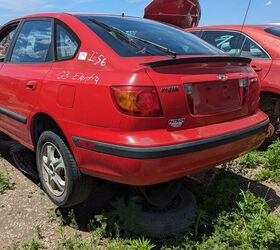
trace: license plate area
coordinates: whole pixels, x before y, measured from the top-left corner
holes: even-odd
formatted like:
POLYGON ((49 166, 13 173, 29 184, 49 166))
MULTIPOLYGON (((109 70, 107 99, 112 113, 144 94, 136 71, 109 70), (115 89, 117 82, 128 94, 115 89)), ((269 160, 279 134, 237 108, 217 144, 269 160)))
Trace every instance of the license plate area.
POLYGON ((189 107, 192 114, 197 115, 207 115, 212 114, 225 113, 233 111, 241 108, 242 104, 240 101, 240 95, 239 80, 229 80, 225 82, 200 83, 192 84, 185 84, 185 89, 188 100, 189 107))

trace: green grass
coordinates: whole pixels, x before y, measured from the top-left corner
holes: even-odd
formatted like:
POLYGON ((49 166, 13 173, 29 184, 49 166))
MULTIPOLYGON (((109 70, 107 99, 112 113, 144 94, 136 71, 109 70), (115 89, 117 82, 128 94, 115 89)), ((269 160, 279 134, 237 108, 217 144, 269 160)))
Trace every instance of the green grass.
POLYGON ((11 189, 12 189, 14 185, 13 184, 11 181, 11 180, 8 175, 3 172, 0 171, 0 194, 4 193, 6 190, 11 189))
POLYGON ((44 249, 42 242, 39 240, 34 239, 29 242, 21 246, 18 244, 16 244, 8 248, 8 250, 39 250, 44 249))
POLYGON ((266 167, 262 170, 256 175, 256 179, 262 181, 270 181, 278 183, 280 183, 280 142, 279 138, 276 142, 269 146, 268 150, 265 153, 265 157, 267 162, 266 167))
MULTIPOLYGON (((137 214, 139 208, 133 200, 125 201, 121 199, 114 203, 111 209, 103 212, 95 217, 88 225, 90 233, 87 237, 77 234, 73 236, 68 236, 65 231, 65 225, 61 224, 58 231, 60 238, 56 245, 55 249, 60 250, 93 250, 97 249, 120 250, 150 250, 154 249, 167 250, 206 250, 210 249, 217 250, 223 249, 228 250, 234 249, 249 250, 276 250, 280 249, 280 218, 269 208, 265 199, 258 197, 248 188, 242 189, 240 185, 241 177, 232 173, 229 169, 221 169, 216 171, 215 177, 201 189, 191 190, 196 193, 198 200, 198 207, 197 216, 194 224, 190 231, 175 238, 161 239, 156 240, 145 238, 137 233, 137 225, 134 224, 134 219, 137 214)), ((279 140, 272 144, 265 153, 256 151, 245 155, 239 159, 240 166, 244 168, 251 169, 260 166, 263 168, 255 177, 259 180, 270 180, 276 182, 280 182, 280 142, 279 140)), ((42 243, 42 232, 38 227, 36 239, 22 246, 15 246, 9 249, 38 250, 46 248, 42 243)), ((72 228, 77 229, 79 228, 74 212, 70 211, 69 215, 70 219, 69 224, 72 228)), ((1 182, 6 183, 4 186, 10 188, 9 179, 6 175, 1 182)))
MULTIPOLYGON (((119 201, 115 206, 115 209, 104 212, 96 217, 90 224, 91 231, 88 237, 84 237, 78 234, 70 237, 66 234, 64 226, 59 227, 60 240, 56 245, 56 250, 89 250, 93 249, 124 250, 150 250, 154 249, 169 250, 179 250, 184 249, 188 250, 229 249, 236 249, 253 250, 262 249, 272 250, 280 249, 280 219, 272 212, 263 198, 256 197, 248 188, 241 190, 239 183, 241 177, 223 169, 218 171, 213 180, 203 189, 197 192, 198 203, 199 207, 196 220, 190 232, 180 235, 175 238, 153 240, 131 233, 132 223, 130 216, 134 214, 135 210, 135 205, 129 204, 130 211, 123 207, 123 202, 119 201)), ((32 246, 34 250, 43 248, 40 242, 41 231, 37 230, 37 240, 33 240, 28 246, 32 246)), ((71 224, 76 224, 74 215, 71 224)))
POLYGON ((78 235, 69 238, 65 237, 58 244, 56 248, 56 250, 92 250, 97 249, 120 250, 151 250, 155 248, 155 245, 152 244, 150 240, 147 240, 143 238, 135 239, 129 240, 131 239, 125 239, 119 238, 103 240, 99 238, 95 235, 94 231, 89 238, 84 238, 78 235))
POLYGON ((265 164, 266 162, 265 154, 262 152, 256 151, 252 151, 254 152, 251 152, 241 156, 239 159, 239 163, 242 167, 247 168, 254 168, 258 166, 258 165, 265 164))
POLYGON ((271 181, 276 183, 280 183, 280 139, 279 139, 269 146, 267 150, 263 152, 259 151, 257 151, 251 152, 240 157, 239 160, 240 168, 243 169, 250 169, 258 167, 261 167, 261 170, 256 174, 255 179, 258 181, 271 181))

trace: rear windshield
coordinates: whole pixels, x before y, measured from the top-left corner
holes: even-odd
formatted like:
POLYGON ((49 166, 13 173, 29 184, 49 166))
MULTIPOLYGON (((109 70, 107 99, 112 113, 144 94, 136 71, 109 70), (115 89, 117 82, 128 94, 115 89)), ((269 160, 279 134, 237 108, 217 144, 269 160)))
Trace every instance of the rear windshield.
POLYGON ((83 22, 102 39, 114 50, 122 57, 126 57, 164 55, 168 54, 155 47, 150 45, 146 42, 141 41, 137 38, 159 45, 166 48, 179 55, 212 55, 223 54, 221 51, 213 47, 202 40, 191 34, 164 24, 149 20, 140 18, 111 16, 85 16, 81 15, 76 17, 83 22), (115 31, 108 31, 108 26, 115 28, 115 31), (106 24, 107 30, 101 24, 106 24), (121 32, 123 34, 117 34, 116 30, 121 32))
POLYGON ((280 37, 280 27, 273 27, 271 28, 267 28, 265 31, 273 35, 280 37))

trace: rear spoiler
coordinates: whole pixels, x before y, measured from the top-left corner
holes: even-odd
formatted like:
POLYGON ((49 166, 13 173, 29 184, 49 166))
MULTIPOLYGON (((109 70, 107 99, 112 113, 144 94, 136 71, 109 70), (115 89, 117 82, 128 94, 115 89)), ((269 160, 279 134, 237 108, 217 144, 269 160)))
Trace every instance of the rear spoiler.
POLYGON ((155 67, 159 67, 177 65, 184 64, 203 63, 220 62, 231 63, 231 62, 235 63, 250 64, 252 60, 253 59, 243 57, 239 57, 221 56, 211 56, 209 57, 199 57, 183 58, 171 59, 155 61, 141 63, 141 65, 146 66, 155 67))

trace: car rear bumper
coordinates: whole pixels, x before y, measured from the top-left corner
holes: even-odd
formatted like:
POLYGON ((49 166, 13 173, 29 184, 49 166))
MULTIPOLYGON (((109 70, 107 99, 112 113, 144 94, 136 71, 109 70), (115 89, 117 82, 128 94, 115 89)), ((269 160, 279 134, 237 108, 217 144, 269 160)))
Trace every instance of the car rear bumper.
POLYGON ((201 140, 172 145, 167 146, 155 147, 146 147, 142 148, 136 147, 123 146, 95 141, 77 137, 72 137, 74 143, 77 147, 88 148, 84 146, 79 144, 78 141, 83 141, 91 143, 91 145, 94 145, 93 151, 106 154, 128 158, 137 159, 151 159, 162 158, 184 154, 191 153, 227 144, 257 134, 266 130, 269 124, 269 119, 263 122, 254 126, 230 133, 221 135, 214 137, 201 140))
MULTIPOLYGON (((224 124, 224 131, 221 130, 223 124, 216 125, 217 127, 216 135, 207 137, 202 139, 188 141, 189 129, 180 131, 178 135, 176 132, 169 132, 176 141, 184 141, 180 143, 170 143, 170 145, 151 146, 153 135, 151 130, 146 136, 149 140, 149 146, 144 146, 122 145, 113 143, 103 142, 99 140, 88 139, 82 136, 71 136, 71 141, 74 153, 79 166, 82 172, 89 175, 121 183, 133 185, 148 185, 160 183, 198 172, 236 158, 241 154, 256 149, 263 142, 266 137, 269 121, 261 111, 254 116, 239 119, 239 127, 237 127, 237 121, 228 122, 224 124), (80 141, 89 143, 84 145, 79 143, 80 141), (231 131, 227 130, 231 123, 231 131), (90 150, 85 147, 92 146, 90 150)), ((210 125, 208 130, 210 134, 215 125, 210 125)), ((202 136, 199 132, 196 137, 202 136)))

